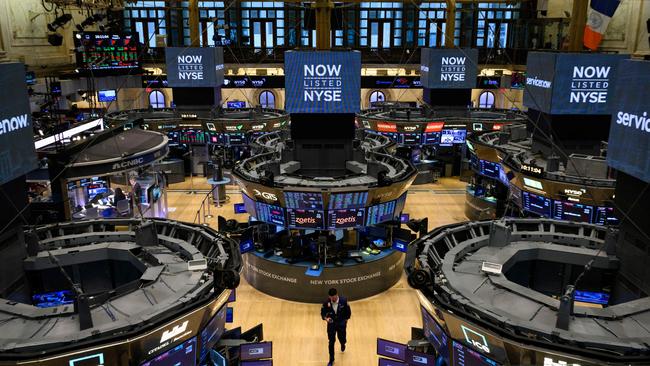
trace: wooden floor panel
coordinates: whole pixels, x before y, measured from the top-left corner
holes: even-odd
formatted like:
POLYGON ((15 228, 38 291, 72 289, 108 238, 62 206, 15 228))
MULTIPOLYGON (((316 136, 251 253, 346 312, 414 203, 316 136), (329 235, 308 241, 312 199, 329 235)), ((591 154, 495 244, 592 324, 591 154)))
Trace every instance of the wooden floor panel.
MULTIPOLYGON (((291 302, 275 298, 255 290, 243 278, 237 292, 237 300, 234 304, 234 323, 228 327, 242 326, 243 331, 263 322, 265 339, 273 341, 274 365, 284 366, 303 365, 326 365, 328 359, 326 325, 320 318, 320 305, 291 302)), ((410 340, 411 327, 421 327, 421 318, 416 294, 407 284, 404 276, 397 284, 386 292, 368 299, 351 302, 352 318, 348 326, 348 347, 342 355, 337 342, 336 366, 377 365, 376 338, 380 337, 403 342, 410 340)), ((429 229, 442 225, 468 220, 463 213, 465 184, 454 178, 444 178, 435 184, 412 186, 408 194, 404 212, 409 213, 411 218, 429 217, 429 229)), ((173 185, 168 193, 169 219, 194 222, 201 203, 210 187, 203 178, 195 177, 192 186, 188 181, 173 185), (188 194, 184 191, 191 188, 203 191, 196 194, 188 194)), ((215 229, 217 215, 241 221, 247 220, 247 214, 234 214, 233 204, 243 202, 237 186, 227 186, 226 190, 230 201, 219 208, 212 206, 209 211, 214 217, 206 220, 215 229)))

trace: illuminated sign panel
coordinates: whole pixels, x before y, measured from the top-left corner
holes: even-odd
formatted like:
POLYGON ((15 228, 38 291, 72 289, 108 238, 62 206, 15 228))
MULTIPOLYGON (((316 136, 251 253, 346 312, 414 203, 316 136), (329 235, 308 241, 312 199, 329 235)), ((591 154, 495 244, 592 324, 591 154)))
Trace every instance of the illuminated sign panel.
POLYGON ((421 51, 421 80, 423 87, 435 89, 470 89, 476 87, 478 54, 478 50, 474 49, 439 49, 423 48, 421 51))
POLYGON ((221 86, 224 82, 224 72, 223 49, 218 47, 188 48, 184 47, 165 47, 167 71, 167 79, 169 87, 216 87, 221 86))

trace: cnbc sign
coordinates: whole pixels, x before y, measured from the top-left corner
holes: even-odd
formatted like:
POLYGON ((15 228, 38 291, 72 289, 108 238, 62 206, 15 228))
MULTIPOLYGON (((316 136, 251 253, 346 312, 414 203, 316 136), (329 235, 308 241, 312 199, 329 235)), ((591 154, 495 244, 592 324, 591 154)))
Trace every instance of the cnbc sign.
POLYGON ((361 54, 357 51, 287 51, 285 55, 285 82, 286 104, 285 109, 290 113, 356 113, 360 111, 361 61, 361 54))
POLYGON ((421 80, 422 86, 426 88, 441 89, 457 88, 462 89, 476 88, 478 54, 478 50, 474 49, 441 49, 423 48, 421 52, 421 80))
POLYGON ((602 115, 611 113, 610 95, 613 91, 616 83, 617 67, 619 61, 629 57, 625 55, 619 55, 556 53, 530 52, 528 56, 524 97, 524 106, 550 114, 587 114, 602 115))
POLYGON ((166 54, 167 76, 168 85, 171 87, 220 87, 224 81, 224 72, 223 49, 219 47, 187 48, 180 47, 169 47, 165 49, 166 54))
POLYGON ((612 99, 612 116, 608 146, 607 159, 610 166, 644 181, 650 183, 650 61, 624 60, 618 65, 617 84, 612 99))

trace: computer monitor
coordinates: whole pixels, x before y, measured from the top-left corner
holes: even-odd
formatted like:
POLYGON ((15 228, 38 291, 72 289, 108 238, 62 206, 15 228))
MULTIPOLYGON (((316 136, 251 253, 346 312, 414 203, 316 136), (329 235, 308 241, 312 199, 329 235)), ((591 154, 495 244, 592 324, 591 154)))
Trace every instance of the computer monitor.
POLYGON ((236 289, 232 289, 228 299, 227 302, 231 303, 236 301, 236 289))
POLYGON ((201 362, 201 366, 226 366, 228 365, 226 360, 225 357, 213 349, 213 350, 210 351, 209 356, 207 359, 201 362))
POLYGON ((117 94, 116 90, 112 89, 114 90, 99 90, 98 93, 98 101, 101 102, 112 102, 117 100, 117 94))
POLYGON ((241 329, 241 327, 237 327, 229 330, 226 330, 223 334, 221 338, 224 339, 240 339, 242 334, 241 329))
POLYGON ((407 213, 402 213, 400 216, 400 222, 405 224, 406 223, 410 220, 410 215, 407 213))
POLYGON ((240 241, 239 245, 241 254, 244 254, 254 250, 255 248, 254 244, 254 240, 251 238, 242 238, 240 241))
POLYGON ((235 203, 234 206, 234 213, 237 214, 242 214, 247 213, 247 211, 244 203, 235 203))
POLYGON ((607 305, 609 301, 610 295, 606 293, 600 292, 593 292, 587 291, 575 290, 574 294, 574 298, 576 301, 596 304, 607 305))
POLYGON ((243 361, 239 364, 242 366, 273 366, 273 361, 271 360, 256 360, 254 361, 243 361))
POLYGON ((240 359, 241 361, 265 359, 272 358, 272 342, 262 342, 258 343, 248 343, 240 345, 240 359))
POLYGON ((105 195, 108 191, 108 188, 104 187, 100 187, 96 188, 88 188, 87 193, 88 191, 88 197, 89 201, 91 201, 99 194, 105 195))
POLYGON ((56 307, 62 305, 70 304, 74 303, 74 295, 72 291, 68 290, 64 290, 60 291, 57 291, 45 293, 37 294, 32 295, 32 304, 37 307, 43 308, 56 307))
POLYGON ((258 342, 264 339, 263 334, 263 324, 258 324, 258 325, 241 334, 240 338, 245 340, 249 342, 258 342))
POLYGON ((427 354, 408 349, 406 351, 406 362, 411 366, 436 366, 436 355, 431 354, 427 354))
POLYGON ((378 362, 378 366, 408 366, 408 364, 404 362, 388 359, 383 358, 379 358, 378 362))
POLYGON ((378 355, 395 359, 402 361, 406 361, 406 355, 407 345, 383 339, 377 337, 377 353, 378 355))
POLYGON ((202 361, 207 358, 211 350, 221 337, 225 331, 226 315, 226 308, 224 305, 213 317, 200 332, 200 337, 201 347, 199 359, 202 361))
POLYGON ((175 365, 192 366, 196 364, 196 337, 194 337, 159 355, 140 364, 140 366, 162 366, 175 365))
POLYGON ((226 310, 226 323, 233 323, 234 319, 234 308, 230 307, 227 307, 226 310))

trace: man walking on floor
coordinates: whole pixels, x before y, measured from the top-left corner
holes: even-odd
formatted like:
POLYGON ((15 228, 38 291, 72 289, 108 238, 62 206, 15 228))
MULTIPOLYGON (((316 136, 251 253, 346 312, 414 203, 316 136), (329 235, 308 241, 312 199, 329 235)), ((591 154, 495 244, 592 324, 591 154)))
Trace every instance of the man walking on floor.
POLYGON ((334 365, 334 346, 337 334, 341 347, 341 351, 344 352, 346 348, 346 332, 347 322, 351 316, 351 311, 346 298, 339 296, 337 291, 335 288, 331 288, 328 293, 329 299, 323 303, 321 310, 321 316, 323 320, 327 322, 327 331, 329 343, 328 345, 329 351, 329 361, 328 366, 334 365))

